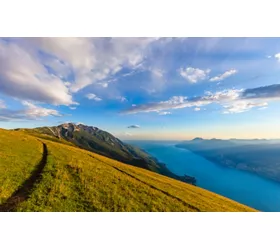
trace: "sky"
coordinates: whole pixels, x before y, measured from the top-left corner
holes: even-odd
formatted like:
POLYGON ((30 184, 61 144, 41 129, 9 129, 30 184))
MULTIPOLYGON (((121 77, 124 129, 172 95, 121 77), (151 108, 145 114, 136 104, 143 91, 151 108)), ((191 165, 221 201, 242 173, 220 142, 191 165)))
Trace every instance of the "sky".
POLYGON ((124 140, 184 140, 196 137, 211 138, 280 138, 280 38, 156 38, 0 38, 0 127, 5 129, 47 126, 55 126, 66 122, 81 123, 103 129, 124 140))

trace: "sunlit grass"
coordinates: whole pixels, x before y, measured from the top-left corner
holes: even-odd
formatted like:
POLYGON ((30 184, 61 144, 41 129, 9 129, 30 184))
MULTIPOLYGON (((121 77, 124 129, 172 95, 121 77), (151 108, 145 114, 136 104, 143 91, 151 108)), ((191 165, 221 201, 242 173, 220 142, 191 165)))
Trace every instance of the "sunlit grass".
POLYGON ((8 131, 0 129, 0 204, 2 204, 5 200, 11 196, 13 192, 17 190, 22 183, 30 176, 35 167, 38 163, 42 157, 42 152, 43 148, 41 143, 35 138, 27 135, 17 133, 12 131, 8 131))
MULTIPOLYGON (((9 136, 9 140, 1 140, 1 154, 5 159, 5 164, 0 165, 2 170, 4 165, 10 169, 10 174, 5 174, 5 179, 13 179, 12 174, 25 169, 30 172, 42 156, 42 141, 46 144, 48 150, 47 163, 44 168, 40 179, 35 185, 28 199, 18 204, 16 210, 21 211, 253 211, 253 209, 223 197, 194 186, 139 168, 125 164, 85 150, 40 138, 40 142, 34 137, 28 136, 21 132, 1 131, 1 139, 9 136)), ((9 187, 14 190, 29 174, 21 175, 21 179, 17 179, 17 185, 5 185, 6 198, 14 192, 9 187)))

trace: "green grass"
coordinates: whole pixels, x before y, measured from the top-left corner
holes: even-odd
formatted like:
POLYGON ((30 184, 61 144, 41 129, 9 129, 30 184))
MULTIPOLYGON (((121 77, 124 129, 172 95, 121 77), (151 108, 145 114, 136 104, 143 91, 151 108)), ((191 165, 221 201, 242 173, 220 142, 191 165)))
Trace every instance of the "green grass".
POLYGON ((0 129, 0 205, 7 200, 31 174, 35 167, 39 162, 42 156, 42 143, 35 138, 30 136, 11 131, 8 131, 0 129))
MULTIPOLYGON (((6 164, 11 171, 18 172, 22 168, 30 169, 29 174, 42 156, 42 142, 46 144, 48 150, 47 161, 40 178, 36 182, 27 198, 17 204, 15 211, 254 211, 254 210, 231 200, 200 188, 154 173, 150 171, 125 164, 91 152, 68 145, 61 144, 40 138, 40 142, 34 137, 28 136, 20 132, 14 132, 1 130, 1 142, 4 146, 1 150, 0 155, 5 157, 6 164), (26 138, 28 145, 24 144, 22 138, 26 138), (21 157, 25 157, 23 162, 21 157)), ((23 176, 14 186, 19 186, 21 181, 25 181, 23 176)), ((1 172, 4 165, 1 160, 1 172)), ((12 175, 6 175, 6 178, 12 178, 12 175)), ((28 174, 24 177, 29 178, 28 174)), ((8 196, 12 194, 12 190, 8 196)))
MULTIPOLYGON (((60 126, 55 127, 40 127, 32 129, 15 129, 18 131, 27 133, 31 135, 49 140, 58 142, 69 145, 73 145, 105 156, 119 161, 146 169, 174 178, 180 179, 176 175, 172 173, 163 165, 158 163, 151 157, 149 155, 138 148, 127 144, 120 141, 112 135, 105 131, 98 129, 90 132, 82 127, 75 131, 67 130, 60 126)), ((74 126, 73 124, 69 126, 74 126)))

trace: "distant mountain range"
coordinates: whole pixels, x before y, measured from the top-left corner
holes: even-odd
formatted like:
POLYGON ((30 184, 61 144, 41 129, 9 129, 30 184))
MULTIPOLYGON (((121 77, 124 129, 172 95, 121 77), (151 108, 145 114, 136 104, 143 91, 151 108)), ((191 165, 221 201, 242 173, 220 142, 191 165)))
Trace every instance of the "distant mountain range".
POLYGON ((57 126, 45 127, 40 127, 32 129, 15 129, 17 130, 21 130, 30 134, 35 134, 36 136, 47 137, 52 140, 72 144, 79 147, 105 156, 125 163, 146 169, 189 183, 195 184, 195 178, 187 176, 178 176, 169 171, 167 167, 145 152, 136 147, 123 142, 109 133, 96 127, 84 125, 84 124, 65 123, 57 126))
POLYGON ((185 148, 198 154, 209 160, 222 166, 235 168, 249 171, 270 179, 280 182, 280 140, 274 139, 275 140, 259 139, 231 139, 229 140, 213 139, 206 140, 201 138, 195 138, 195 139, 178 143, 176 147, 185 148))

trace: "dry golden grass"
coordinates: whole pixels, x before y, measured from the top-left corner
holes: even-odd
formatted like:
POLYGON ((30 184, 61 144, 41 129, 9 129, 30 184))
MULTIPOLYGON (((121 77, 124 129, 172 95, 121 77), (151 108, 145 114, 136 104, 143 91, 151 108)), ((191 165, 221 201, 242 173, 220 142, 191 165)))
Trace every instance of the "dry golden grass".
MULTIPOLYGON (((61 144, 40 138, 41 142, 46 144, 48 151, 47 162, 43 170, 41 178, 36 182, 34 187, 28 198, 17 205, 16 211, 254 211, 253 209, 208 191, 143 169, 121 163, 117 161, 71 146, 61 144)), ((17 169, 24 167, 21 163, 22 151, 21 147, 14 146, 15 142, 27 138, 31 145, 35 144, 31 150, 38 153, 39 157, 31 157, 29 165, 35 166, 42 154, 40 143, 35 137, 26 136, 24 133, 1 130, 1 134, 13 138, 1 144, 5 144, 5 150, 1 150, 2 155, 5 155, 7 165, 17 169), (8 155, 12 152, 17 158, 18 165, 14 165, 12 158, 8 155)), ((25 163, 29 160, 26 158, 25 163)))
POLYGON ((27 135, 21 134, 16 133, 18 132, 4 130, 0 129, 0 205, 15 192, 19 187, 31 174, 35 167, 41 159, 42 155, 42 144, 35 138, 27 135))

